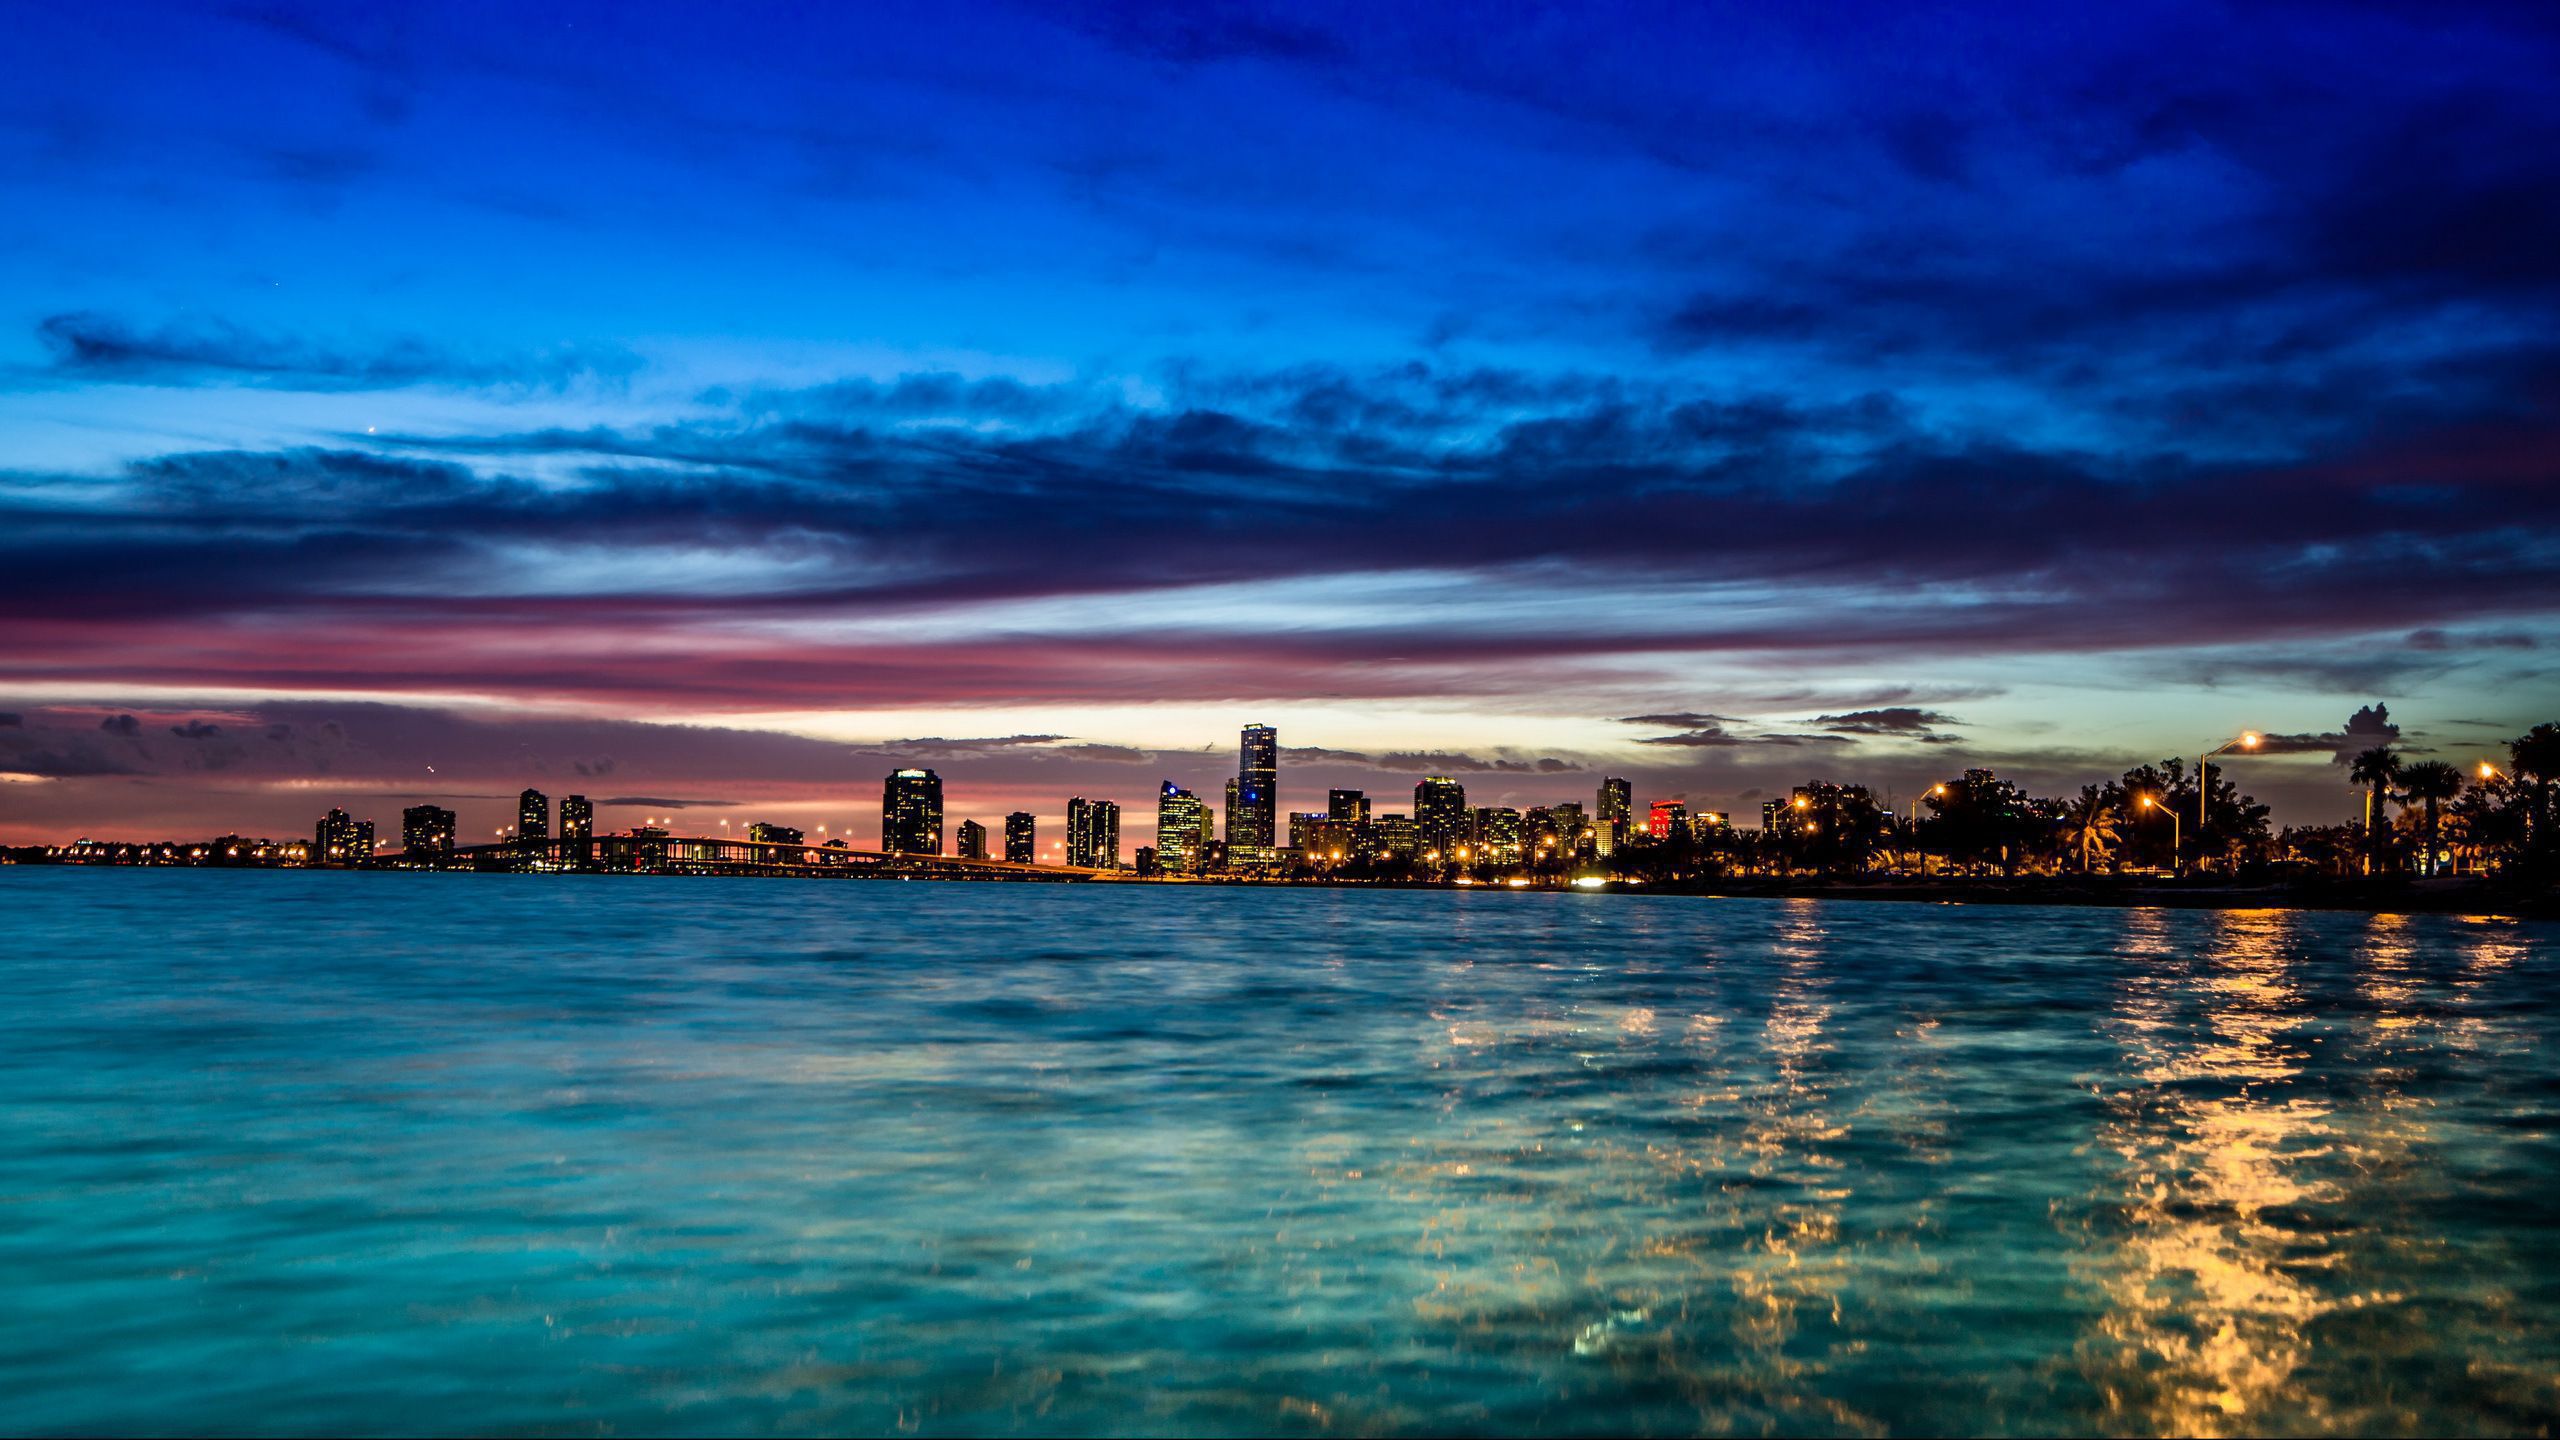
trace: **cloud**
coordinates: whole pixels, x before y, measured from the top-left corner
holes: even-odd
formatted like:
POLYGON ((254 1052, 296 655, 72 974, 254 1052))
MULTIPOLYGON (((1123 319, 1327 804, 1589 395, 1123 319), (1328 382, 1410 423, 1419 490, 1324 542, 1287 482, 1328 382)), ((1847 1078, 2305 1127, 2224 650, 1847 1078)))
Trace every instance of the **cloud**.
POLYGON ((1745 723, 1728 717, 1709 713, 1682 711, 1620 717, 1616 723, 1662 727, 1690 727, 1699 728, 1722 727, 1745 723))
MULTIPOLYGON (((51 355, 51 372, 67 378, 164 385, 209 383, 319 390, 371 390, 423 385, 470 387, 501 386, 557 390, 578 380, 625 380, 639 367, 636 357, 615 348, 564 348, 539 354, 473 358, 416 338, 399 338, 371 348, 335 347, 301 339, 259 334, 218 320, 146 328, 90 311, 49 315, 38 324, 37 337, 51 355)), ((308 151, 279 156, 294 179, 334 183, 368 162, 340 151, 308 151)))
POLYGON ((169 733, 180 738, 190 740, 206 740, 220 737, 224 732, 220 725, 201 720, 190 720, 180 725, 169 727, 169 733))
POLYGON ((23 724, 23 716, 16 712, 0 711, 0 729, 8 729, 21 728, 23 724))
POLYGON ((1959 738, 1938 728, 1956 723, 1952 717, 1940 712, 1914 707, 1900 706, 1821 715, 1811 722, 1830 734, 1844 736, 1864 736, 1903 739, 1925 744, 1955 744, 1959 738))
POLYGON ((138 737, 141 732, 141 722, 132 714, 119 714, 102 719, 97 728, 103 732, 127 738, 138 737))
POLYGON ((2323 733, 2262 734, 2257 752, 2270 755, 2330 753, 2334 765, 2351 764, 2357 754, 2368 748, 2397 743, 2402 739, 2402 727, 2390 720, 2388 706, 2381 701, 2361 707, 2350 716, 2339 731, 2323 733))
POLYGON ((1458 752, 1429 751, 1425 752, 1389 752, 1378 755, 1372 763, 1372 768, 1387 771, 1430 774, 1492 773, 1526 774, 1558 774, 1578 772, 1588 767, 1576 762, 1556 757, 1520 758, 1505 756, 1484 757, 1458 752))
POLYGON ((744 802, 735 800, 700 798, 675 798, 659 796, 613 796, 594 801, 595 805, 670 810, 681 810, 691 808, 739 808, 744 802))

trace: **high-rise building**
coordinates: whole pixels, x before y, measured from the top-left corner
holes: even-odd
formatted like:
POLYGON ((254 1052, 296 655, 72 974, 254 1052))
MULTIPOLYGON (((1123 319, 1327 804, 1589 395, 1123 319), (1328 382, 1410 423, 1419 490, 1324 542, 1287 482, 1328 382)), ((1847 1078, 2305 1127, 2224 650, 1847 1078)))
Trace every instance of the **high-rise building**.
POLYGON ((957 827, 957 856, 963 859, 983 860, 987 858, 988 831, 985 826, 973 819, 964 819, 957 827))
POLYGON ((1074 797, 1068 801, 1068 864, 1088 868, 1117 868, 1119 861, 1119 808, 1115 802, 1074 797))
POLYGON ((517 838, 525 840, 544 840, 550 837, 550 815, 548 798, 540 791, 528 788, 519 796, 519 817, 516 828, 517 838))
POLYGON ((1331 823, 1328 815, 1321 812, 1290 812, 1288 819, 1288 844, 1290 849, 1303 852, 1308 848, 1311 836, 1317 834, 1331 823))
POLYGON ((892 853, 939 855, 943 853, 944 826, 942 784, 937 774, 929 769, 906 768, 893 771, 884 782, 881 850, 892 853))
POLYGON ((1256 723, 1242 728, 1239 770, 1228 803, 1227 834, 1230 850, 1269 850, 1277 844, 1277 745, 1276 728, 1256 723))
POLYGON ((1619 841, 1627 835, 1632 819, 1632 785, 1627 779, 1607 776, 1599 785, 1593 826, 1597 851, 1604 856, 1613 853, 1619 841))
POLYGON ((1157 865, 1166 872, 1183 873, 1196 871, 1206 856, 1209 820, 1206 809, 1193 793, 1168 780, 1163 783, 1159 799, 1156 854, 1157 865))
POLYGON ((1415 787, 1413 821, 1422 848, 1448 858, 1471 837, 1472 815, 1467 805, 1463 785, 1449 777, 1433 776, 1420 781, 1415 787))
POLYGON ((1517 863, 1521 859, 1523 844, 1523 818, 1520 811, 1511 807, 1479 807, 1474 812, 1474 858, 1499 864, 1517 863))
MULTIPOLYGON (((786 845, 798 845, 803 843, 805 837, 803 830, 770 822, 756 821, 748 827, 747 838, 753 842, 786 845)), ((564 836, 567 823, 567 807, 564 802, 563 811, 564 836)))
POLYGON ((413 859, 426 859, 448 855, 454 850, 457 829, 455 811, 431 804, 422 804, 404 809, 402 817, 403 850, 413 859))
POLYGON ((1376 814, 1367 831, 1374 836, 1378 848, 1391 858, 1410 860, 1419 855, 1421 844, 1416 823, 1410 816, 1394 813, 1376 814))
POLYGON ((1333 789, 1328 792, 1327 818, 1356 825, 1367 824, 1371 817, 1371 804, 1364 791, 1353 789, 1333 789))
POLYGON ((1646 830, 1655 841, 1667 841, 1686 838, 1688 830, 1688 816, 1686 804, 1678 800, 1661 800, 1650 803, 1646 830))
POLYGON ((1031 812, 1016 811, 1007 815, 1005 822, 1005 860, 1011 863, 1031 864, 1036 862, 1035 817, 1031 812))
POLYGON ((593 837, 593 805, 586 796, 572 793, 562 800, 559 811, 560 833, 562 839, 582 841, 593 837))
POLYGON ((374 827, 371 821, 354 821, 344 809, 333 807, 318 822, 309 859, 312 864, 359 864, 371 860, 374 846, 374 827))

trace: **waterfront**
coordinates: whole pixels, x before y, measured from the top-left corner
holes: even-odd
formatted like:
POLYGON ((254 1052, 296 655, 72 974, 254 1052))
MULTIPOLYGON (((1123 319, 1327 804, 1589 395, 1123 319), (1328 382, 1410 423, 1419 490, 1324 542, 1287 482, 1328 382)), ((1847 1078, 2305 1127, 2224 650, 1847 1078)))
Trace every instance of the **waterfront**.
POLYGON ((2554 926, 2497 919, 1251 887, 733 884, 679 879, 21 870, 0 873, 9 1005, 0 1032, 0 1429, 58 1430, 1370 1432, 2536 1432, 2560 1422, 2560 1024, 2551 1013, 2554 926))

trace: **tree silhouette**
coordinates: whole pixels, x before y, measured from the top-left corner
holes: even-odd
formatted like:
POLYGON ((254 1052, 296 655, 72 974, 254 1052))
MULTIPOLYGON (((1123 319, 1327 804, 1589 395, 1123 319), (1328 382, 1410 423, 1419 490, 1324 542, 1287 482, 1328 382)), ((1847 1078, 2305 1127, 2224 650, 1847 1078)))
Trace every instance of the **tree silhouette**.
POLYGON ((2460 794, 2464 782, 2462 774, 2455 766, 2443 761, 2421 761, 2403 767, 2399 773, 2400 797, 2404 808, 2414 804, 2422 807, 2422 873, 2433 874, 2437 866, 2440 807, 2460 794))

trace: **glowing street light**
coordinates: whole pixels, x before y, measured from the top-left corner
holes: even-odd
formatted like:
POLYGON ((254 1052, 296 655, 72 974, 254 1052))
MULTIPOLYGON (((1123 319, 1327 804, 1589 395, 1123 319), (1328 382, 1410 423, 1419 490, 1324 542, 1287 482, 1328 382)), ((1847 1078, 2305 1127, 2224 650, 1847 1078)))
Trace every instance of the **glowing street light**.
POLYGON ((2200 843, 2209 823, 2210 785, 2208 763, 2211 758, 2236 750, 2254 751, 2261 742, 2261 736, 2255 731, 2246 731, 2199 757, 2198 770, 2200 843))
POLYGON ((2161 810, 2168 814, 2173 823, 2173 874, 2182 873, 2182 848, 2180 816, 2174 808, 2160 804, 2156 796, 2145 795, 2141 797, 2141 806, 2147 810, 2161 810))

